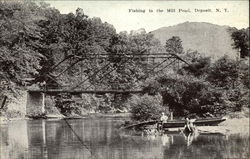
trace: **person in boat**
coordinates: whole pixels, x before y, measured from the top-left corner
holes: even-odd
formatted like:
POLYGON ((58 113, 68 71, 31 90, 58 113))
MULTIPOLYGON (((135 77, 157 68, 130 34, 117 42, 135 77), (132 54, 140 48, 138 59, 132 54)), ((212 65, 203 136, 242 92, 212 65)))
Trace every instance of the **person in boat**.
POLYGON ((166 116, 164 112, 162 112, 162 115, 160 119, 162 123, 167 123, 168 118, 167 114, 166 116))
POLYGON ((163 111, 160 119, 160 123, 158 125, 158 129, 160 129, 160 131, 163 127, 164 123, 167 123, 168 118, 167 114, 166 116, 164 112, 163 111))
POLYGON ((188 130, 190 132, 194 132, 194 129, 193 120, 192 120, 187 117, 186 116, 185 123, 184 130, 188 130))

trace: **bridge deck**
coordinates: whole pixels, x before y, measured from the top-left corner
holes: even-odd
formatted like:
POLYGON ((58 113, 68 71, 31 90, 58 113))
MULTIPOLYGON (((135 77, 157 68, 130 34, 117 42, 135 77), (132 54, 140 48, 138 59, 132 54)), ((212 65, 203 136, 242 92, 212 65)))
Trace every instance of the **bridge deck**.
POLYGON ((35 90, 28 90, 28 92, 33 92, 50 93, 80 93, 93 94, 97 93, 97 94, 114 93, 120 94, 131 93, 141 93, 144 91, 140 90, 74 90, 58 89, 49 89, 45 90, 39 89, 41 90, 37 89, 33 89, 35 90))

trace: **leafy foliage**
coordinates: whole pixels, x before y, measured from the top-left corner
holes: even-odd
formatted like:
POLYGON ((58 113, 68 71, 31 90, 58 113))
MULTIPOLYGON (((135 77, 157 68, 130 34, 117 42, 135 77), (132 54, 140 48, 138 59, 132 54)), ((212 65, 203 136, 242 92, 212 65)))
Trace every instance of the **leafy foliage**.
MULTIPOLYGON (((168 76, 164 75, 155 79, 161 85, 157 86, 157 87, 162 96, 164 105, 169 107, 171 111, 173 111, 175 116, 181 116, 191 114, 202 116, 207 113, 218 114, 222 113, 224 108, 222 97, 222 92, 213 87, 212 85, 207 82, 201 81, 203 80, 196 79, 190 76, 180 76, 177 78, 174 76, 170 77, 168 76)), ((149 85, 146 89, 150 90, 155 88, 149 85)))
POLYGON ((242 58, 249 57, 249 27, 246 29, 237 30, 236 28, 231 28, 231 31, 230 29, 232 40, 235 42, 231 45, 236 49, 238 49, 240 53, 240 57, 242 58))
POLYGON ((165 46, 167 52, 169 53, 178 54, 182 54, 183 52, 182 42, 180 38, 181 37, 175 36, 173 36, 173 37, 167 40, 165 46))
POLYGON ((138 121, 144 121, 151 120, 155 120, 160 118, 161 112, 165 111, 165 109, 162 105, 162 100, 160 95, 154 96, 145 95, 141 96, 134 96, 130 99, 129 104, 131 107, 132 119, 138 121))
POLYGON ((225 56, 216 61, 210 69, 208 75, 208 81, 209 81, 219 87, 230 87, 234 86, 235 83, 238 77, 238 69, 236 61, 233 60, 228 58, 229 57, 225 56))
POLYGON ((11 81, 19 85, 23 85, 24 84, 22 80, 24 78, 31 77, 38 73, 37 71, 40 67, 40 63, 39 63, 43 56, 37 51, 40 45, 39 40, 41 37, 40 33, 40 29, 35 23, 39 17, 36 13, 39 9, 32 3, 25 3, 9 2, 11 3, 4 2, 0 2, 0 17, 1 15, 0 24, 0 73, 1 71, 0 77, 1 79, 6 78, 11 81))
POLYGON ((191 115, 206 116, 206 114, 220 115, 229 112, 241 111, 242 107, 247 107, 248 86, 246 86, 249 75, 246 70, 247 64, 242 61, 238 64, 235 60, 229 59, 226 55, 213 63, 210 63, 210 58, 199 56, 198 52, 192 52, 185 55, 184 57, 189 63, 189 65, 183 65, 181 69, 178 71, 179 75, 164 74, 159 77, 156 77, 144 85, 144 92, 147 92, 152 95, 159 93, 161 93, 163 100, 163 104, 169 107, 174 112, 175 116, 191 115))
POLYGON ((193 51, 195 52, 187 52, 185 56, 185 60, 189 61, 190 64, 188 65, 184 65, 179 71, 179 73, 183 74, 184 72, 188 74, 192 75, 196 77, 200 77, 205 75, 209 70, 210 69, 211 61, 210 57, 204 57, 200 55, 197 51, 193 51))
POLYGON ((67 93, 63 93, 65 94, 60 94, 56 96, 55 101, 55 106, 59 109, 62 114, 67 116, 70 115, 78 113, 78 115, 80 111, 79 107, 77 107, 75 106, 75 102, 76 101, 72 100, 72 95, 67 93))
MULTIPOLYGON (((16 1, 0 1, 0 86, 0 98, 8 96, 7 103, 17 99, 15 98, 20 95, 20 90, 27 83, 23 80, 26 78, 31 78, 38 74, 38 71, 41 67, 40 62, 43 57, 43 55, 38 51, 41 46, 40 42, 41 34, 40 35, 41 28, 35 23, 42 18, 40 11, 41 8, 33 3, 22 2, 16 1)), ((4 107, 1 111, 5 111, 8 109, 6 103, 4 107)))

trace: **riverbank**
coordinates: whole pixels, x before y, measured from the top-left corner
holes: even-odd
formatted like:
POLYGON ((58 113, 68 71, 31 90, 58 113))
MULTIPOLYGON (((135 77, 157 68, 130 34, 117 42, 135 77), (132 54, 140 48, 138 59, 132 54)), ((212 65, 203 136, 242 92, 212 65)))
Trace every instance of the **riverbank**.
MULTIPOLYGON (((245 117, 243 118, 236 118, 228 119, 217 126, 201 126, 197 127, 198 130, 202 132, 218 133, 229 134, 236 134, 240 133, 240 134, 244 133, 245 134, 249 134, 250 123, 250 119, 245 117)), ((63 119, 74 119, 93 118, 122 118, 129 119, 130 115, 130 113, 122 113, 108 114, 96 113, 92 113, 87 115, 82 116, 78 116, 66 117, 62 115, 48 115, 46 119, 54 119, 58 120, 63 119)), ((8 119, 3 117, 0 117, 0 124, 2 124, 17 120, 33 120, 30 118, 25 117, 23 118, 12 118, 8 119)))
POLYGON ((92 118, 127 118, 127 119, 129 118, 131 114, 129 113, 109 113, 105 114, 101 113, 90 113, 85 115, 79 116, 80 115, 70 116, 65 116, 61 114, 50 114, 39 117, 34 118, 30 117, 17 117, 9 118, 4 116, 0 116, 0 124, 4 122, 18 120, 26 120, 31 119, 29 120, 36 119, 68 119, 75 119, 92 118))
POLYGON ((249 125, 250 121, 249 118, 235 118, 233 119, 228 119, 225 121, 221 123, 217 126, 204 126, 196 127, 199 132, 204 133, 221 133, 226 135, 235 134, 242 134, 249 135, 249 130, 250 126, 249 125))
POLYGON ((228 130, 229 132, 230 133, 234 133, 232 134, 239 133, 245 133, 249 134, 250 128, 250 122, 249 118, 235 118, 231 119, 228 119, 224 122, 219 125, 220 127, 228 130))

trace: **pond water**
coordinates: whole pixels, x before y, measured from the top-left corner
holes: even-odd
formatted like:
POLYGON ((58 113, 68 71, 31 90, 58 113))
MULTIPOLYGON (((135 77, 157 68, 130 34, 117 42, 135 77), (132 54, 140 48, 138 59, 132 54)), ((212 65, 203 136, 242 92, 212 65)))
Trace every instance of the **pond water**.
POLYGON ((201 134, 193 136, 188 136, 178 133, 174 133, 154 136, 130 135, 118 130, 118 125, 123 123, 124 119, 120 118, 91 118, 93 119, 62 120, 26 120, 12 121, 6 124, 0 124, 0 159, 86 159, 143 159, 176 159, 189 158, 194 159, 237 158, 249 158, 249 135, 239 134, 233 134, 229 135, 221 134, 201 134))

